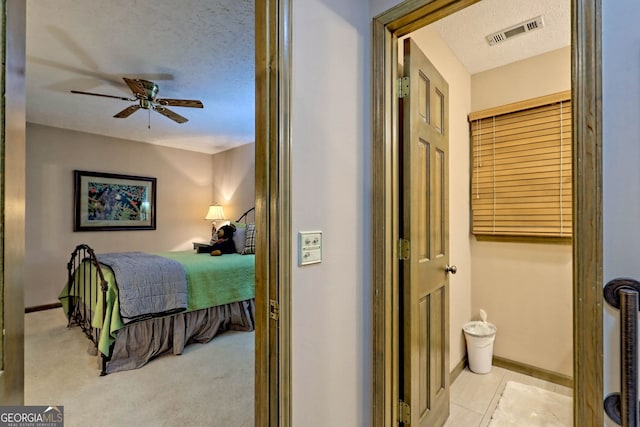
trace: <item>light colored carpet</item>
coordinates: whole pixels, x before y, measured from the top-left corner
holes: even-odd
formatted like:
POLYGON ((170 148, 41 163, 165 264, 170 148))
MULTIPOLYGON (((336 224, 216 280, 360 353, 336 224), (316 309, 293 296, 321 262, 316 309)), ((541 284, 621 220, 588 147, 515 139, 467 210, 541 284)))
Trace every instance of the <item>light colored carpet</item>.
POLYGON ((535 426, 546 427, 572 427, 572 401, 571 397, 530 385, 526 385, 513 381, 508 381, 491 419, 488 427, 506 427, 510 426, 521 427, 535 426))
POLYGON ((66 319, 61 308, 25 314, 25 405, 64 405, 65 427, 138 426, 201 426, 248 427, 254 425, 254 333, 230 331, 220 335, 207 344, 190 344, 181 356, 167 355, 158 357, 140 369, 115 373, 100 378, 97 359, 87 354, 88 340, 79 328, 66 328, 66 319))

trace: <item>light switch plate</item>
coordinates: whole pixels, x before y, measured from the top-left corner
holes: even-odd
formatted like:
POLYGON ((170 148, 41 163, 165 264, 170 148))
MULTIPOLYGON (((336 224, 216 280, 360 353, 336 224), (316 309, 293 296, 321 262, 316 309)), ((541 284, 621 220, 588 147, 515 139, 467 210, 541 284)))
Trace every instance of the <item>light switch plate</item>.
POLYGON ((299 266, 320 263, 322 260, 322 231, 301 231, 299 234, 299 266))

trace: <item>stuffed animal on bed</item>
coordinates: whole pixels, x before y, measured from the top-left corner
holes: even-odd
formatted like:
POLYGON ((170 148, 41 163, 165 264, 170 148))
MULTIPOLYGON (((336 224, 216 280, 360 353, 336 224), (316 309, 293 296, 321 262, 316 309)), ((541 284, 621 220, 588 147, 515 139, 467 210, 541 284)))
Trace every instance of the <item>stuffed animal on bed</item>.
POLYGON ((232 237, 236 229, 236 227, 232 224, 221 226, 217 231, 217 240, 212 244, 213 249, 211 252, 211 256, 218 256, 223 254, 227 254, 236 253, 236 249, 235 244, 232 237))

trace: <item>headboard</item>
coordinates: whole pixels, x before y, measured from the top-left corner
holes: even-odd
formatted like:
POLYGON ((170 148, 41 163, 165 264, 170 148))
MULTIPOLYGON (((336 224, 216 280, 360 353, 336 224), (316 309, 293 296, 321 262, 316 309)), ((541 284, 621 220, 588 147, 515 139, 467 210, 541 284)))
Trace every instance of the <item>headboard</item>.
MULTIPOLYGON (((241 222, 243 219, 246 225, 247 221, 248 217, 249 213, 250 213, 255 210, 255 207, 252 207, 241 215, 236 221, 237 222, 241 222)), ((254 221, 252 222, 255 222, 255 211, 253 215, 254 221)))

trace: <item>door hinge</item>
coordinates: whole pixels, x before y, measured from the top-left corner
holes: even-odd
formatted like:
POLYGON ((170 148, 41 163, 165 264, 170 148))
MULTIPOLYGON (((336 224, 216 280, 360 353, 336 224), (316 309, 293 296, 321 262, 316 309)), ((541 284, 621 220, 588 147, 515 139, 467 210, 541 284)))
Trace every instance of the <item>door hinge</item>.
POLYGON ((410 405, 400 399, 398 407, 398 412, 399 422, 404 424, 405 426, 411 423, 411 412, 410 405))
POLYGON ((410 241, 406 239, 399 239, 398 242, 398 256, 400 260, 408 260, 410 257, 410 241))
POLYGON ((409 95, 409 77, 401 77, 397 79, 397 90, 398 98, 403 98, 409 95))
POLYGON ((279 320, 279 313, 280 311, 278 302, 274 300, 269 300, 270 306, 270 318, 274 320, 279 320))

